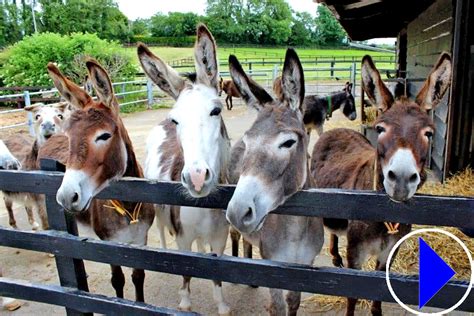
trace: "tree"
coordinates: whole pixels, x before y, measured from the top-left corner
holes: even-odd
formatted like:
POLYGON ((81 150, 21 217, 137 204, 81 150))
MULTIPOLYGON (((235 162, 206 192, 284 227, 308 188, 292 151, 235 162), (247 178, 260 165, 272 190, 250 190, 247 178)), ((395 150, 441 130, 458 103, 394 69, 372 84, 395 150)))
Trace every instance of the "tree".
POLYGON ((341 44, 343 40, 347 35, 340 24, 331 12, 327 7, 323 5, 319 5, 317 11, 318 14, 316 20, 316 39, 318 44, 323 45, 332 45, 341 44))
POLYGON ((305 12, 299 12, 294 15, 291 30, 291 35, 289 39, 288 44, 292 46, 297 46, 308 45, 315 42, 314 35, 316 27, 314 20, 309 13, 305 12))
POLYGON ((133 36, 149 36, 150 32, 150 20, 146 19, 136 19, 135 21, 131 22, 131 32, 133 36))

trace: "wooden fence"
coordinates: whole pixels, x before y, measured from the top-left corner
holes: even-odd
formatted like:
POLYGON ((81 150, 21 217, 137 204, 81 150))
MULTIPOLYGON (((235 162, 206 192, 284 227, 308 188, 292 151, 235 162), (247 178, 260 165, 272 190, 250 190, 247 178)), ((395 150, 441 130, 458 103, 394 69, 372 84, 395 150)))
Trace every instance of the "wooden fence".
MULTIPOLYGON (((0 295, 64 306, 69 315, 89 313, 149 315, 154 314, 168 315, 181 313, 170 309, 89 293, 83 260, 87 260, 166 273, 218 280, 227 282, 331 295, 355 297, 390 302, 394 301, 386 285, 385 273, 361 271, 342 268, 316 267, 263 260, 254 260, 227 256, 217 257, 212 254, 204 254, 126 245, 86 238, 77 237, 77 229, 74 218, 57 205, 55 195, 61 183, 63 173, 55 171, 63 168, 53 161, 42 161, 42 171, 0 171, 0 190, 40 193, 46 195, 46 203, 51 230, 36 233, 0 228, 0 246, 4 246, 55 254, 60 286, 39 284, 5 278, 0 278, 0 295)), ((450 226, 474 228, 474 199, 462 197, 444 197, 417 195, 410 202, 402 204, 390 202, 386 194, 368 191, 351 191, 320 189, 313 189, 296 193, 274 213, 301 216, 314 216, 450 226)), ((150 181, 143 179, 126 179, 112 184, 97 196, 102 199, 117 199, 134 202, 140 201, 152 203, 202 207, 225 208, 233 193, 234 186, 222 184, 216 194, 204 199, 192 199, 180 193, 181 187, 180 183, 150 181)), ((392 274, 390 280, 395 292, 404 303, 417 305, 418 301, 418 276, 392 274)), ((455 304, 468 288, 469 280, 449 282, 427 305, 446 309, 455 304)), ((474 312, 474 294, 471 293, 458 310, 474 312)))

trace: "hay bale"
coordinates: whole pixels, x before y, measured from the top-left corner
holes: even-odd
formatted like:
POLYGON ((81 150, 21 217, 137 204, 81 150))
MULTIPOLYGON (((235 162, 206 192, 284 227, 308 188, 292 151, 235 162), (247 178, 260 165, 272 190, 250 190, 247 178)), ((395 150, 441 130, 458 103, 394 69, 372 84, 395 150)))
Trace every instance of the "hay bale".
POLYGON ((376 118, 377 120, 378 111, 376 107, 372 106, 373 107, 368 107, 364 108, 364 110, 366 118, 363 124, 365 124, 369 125, 375 122, 376 118))
MULTIPOLYGON (((470 276, 470 264, 468 260, 462 260, 459 258, 465 258, 464 251, 457 243, 453 245, 453 241, 448 236, 431 233, 422 234, 424 239, 457 273, 454 278, 461 279, 468 279, 470 276), (450 246, 446 247, 449 242, 450 246)), ((472 168, 467 169, 452 176, 446 180, 444 184, 436 182, 427 182, 419 192, 425 194, 451 196, 463 196, 474 197, 474 174, 472 168)), ((402 246, 390 270, 405 274, 418 274, 418 243, 417 238, 409 238, 402 246)), ((339 310, 345 308, 346 304, 345 298, 332 296, 320 295, 316 294, 306 299, 302 302, 302 306, 309 312, 326 312, 332 310, 339 310)), ((472 254, 474 252, 474 238, 470 238, 465 235, 455 228, 449 227, 442 227, 442 229, 452 233, 463 241, 472 254)), ((366 300, 359 300, 357 307, 360 310, 370 310, 370 302, 366 300)), ((375 267, 375 259, 372 258, 364 265, 363 270, 368 270, 373 271, 375 267)), ((340 248, 340 254, 344 259, 346 256, 346 248, 340 248)), ((427 228, 428 226, 413 225, 413 231, 422 228, 427 228)), ((328 256, 330 252, 326 246, 324 250, 328 256)))

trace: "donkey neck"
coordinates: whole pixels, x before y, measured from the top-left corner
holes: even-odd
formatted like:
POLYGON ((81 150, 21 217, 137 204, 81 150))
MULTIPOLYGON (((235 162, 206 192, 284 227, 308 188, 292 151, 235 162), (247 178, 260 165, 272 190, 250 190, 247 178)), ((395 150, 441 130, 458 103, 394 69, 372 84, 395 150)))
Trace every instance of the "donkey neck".
POLYGON ((346 98, 346 93, 347 92, 343 91, 342 92, 338 92, 328 95, 325 99, 326 104, 327 102, 327 108, 329 111, 328 115, 329 114, 338 109, 339 109, 342 103, 346 98))

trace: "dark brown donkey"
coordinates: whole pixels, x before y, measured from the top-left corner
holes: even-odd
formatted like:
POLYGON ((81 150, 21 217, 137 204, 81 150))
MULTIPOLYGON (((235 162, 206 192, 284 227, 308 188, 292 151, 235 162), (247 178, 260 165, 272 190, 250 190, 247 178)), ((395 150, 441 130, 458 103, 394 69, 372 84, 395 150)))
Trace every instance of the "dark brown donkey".
MULTIPOLYGON (((315 145, 312 156, 311 172, 318 188, 336 188, 366 190, 379 190, 384 189, 391 200, 400 203, 409 200, 423 183, 426 177, 424 169, 434 128, 433 123, 427 112, 437 105, 449 87, 451 79, 451 58, 447 53, 443 53, 425 82, 415 101, 411 101, 405 98, 395 101, 382 79, 370 56, 365 56, 362 61, 362 81, 364 90, 370 99, 382 112, 374 124, 379 135, 377 149, 372 147, 367 139, 359 133, 348 129, 336 129, 324 133, 315 145)), ((347 262, 348 268, 360 269, 370 254, 377 257, 377 270, 385 270, 387 258, 390 250, 397 241, 411 230, 411 225, 361 221, 356 220, 324 219, 324 225, 331 230, 330 252, 333 256, 333 263, 337 266, 342 266, 342 259, 339 254, 337 245, 338 239, 337 234, 347 234, 347 262)), ((357 298, 348 298, 346 315, 353 315, 357 298)), ((382 313, 381 302, 372 302, 372 314, 378 315, 382 313)))
MULTIPOLYGON (((97 102, 77 85, 62 75, 58 68, 52 62, 48 66, 48 72, 61 95, 77 109, 71 116, 65 129, 65 135, 56 135, 49 138, 39 152, 39 158, 52 157, 64 162, 65 158, 63 152, 68 152, 66 170, 62 183, 57 193, 57 201, 67 210, 76 214, 79 223, 89 226, 100 239, 138 245, 146 245, 148 231, 153 222, 155 213, 152 205, 119 201, 97 200, 93 198, 113 181, 125 176, 143 178, 143 172, 136 159, 131 141, 119 115, 119 108, 108 73, 95 60, 88 60, 86 64, 91 82, 98 96, 97 102)), ((112 284, 118 297, 122 298, 125 281, 124 275, 120 266, 112 266, 112 284)), ((134 269, 132 275, 137 301, 144 301, 144 270, 134 269)))
POLYGON ((241 96, 233 81, 231 79, 229 80, 225 80, 221 77, 219 84, 219 96, 221 96, 223 91, 225 92, 227 96, 225 100, 226 104, 228 110, 232 110, 233 106, 232 101, 232 97, 241 98, 241 96))

